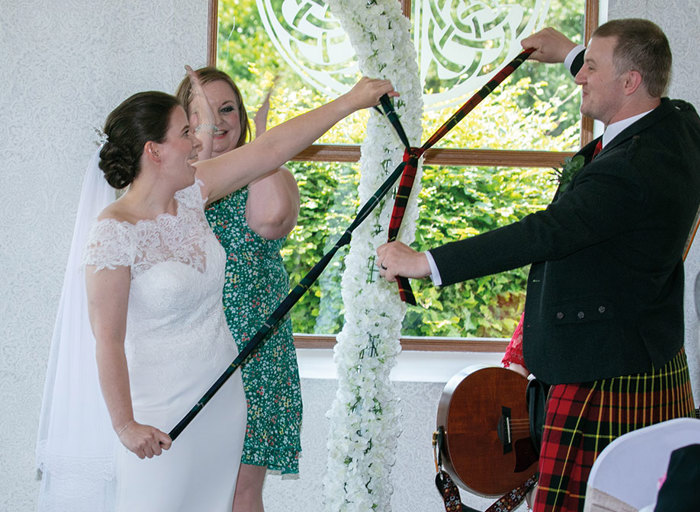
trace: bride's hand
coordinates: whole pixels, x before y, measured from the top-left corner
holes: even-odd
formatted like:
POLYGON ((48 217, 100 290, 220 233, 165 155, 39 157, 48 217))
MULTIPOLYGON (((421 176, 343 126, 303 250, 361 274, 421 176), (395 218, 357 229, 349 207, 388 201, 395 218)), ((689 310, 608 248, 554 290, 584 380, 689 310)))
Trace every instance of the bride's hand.
POLYGON ((138 423, 133 420, 123 427, 117 436, 125 447, 137 455, 140 459, 161 455, 162 451, 170 448, 172 441, 168 435, 156 428, 151 426, 138 423))
POLYGON ((354 108, 354 110, 358 110, 375 106, 379 103, 381 96, 387 94, 391 97, 399 96, 399 93, 395 91, 389 80, 373 79, 366 77, 362 77, 345 96, 350 101, 354 108))

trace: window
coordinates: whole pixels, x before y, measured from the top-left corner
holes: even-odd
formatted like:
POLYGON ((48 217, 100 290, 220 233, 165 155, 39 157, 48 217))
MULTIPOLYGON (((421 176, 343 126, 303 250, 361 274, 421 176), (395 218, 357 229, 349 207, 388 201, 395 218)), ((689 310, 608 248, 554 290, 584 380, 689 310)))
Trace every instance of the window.
MULTIPOLYGON (((562 67, 525 63, 518 71, 425 156, 421 211, 416 232, 416 247, 428 247, 507 224, 547 204, 555 188, 552 172, 576 147, 592 139, 592 120, 580 119, 578 90, 562 67)), ((327 101, 350 87, 359 76, 350 44, 323 0, 212 0, 209 62, 228 72, 237 82, 252 113, 274 82, 270 126, 327 101)), ((401 0, 403 11, 410 17, 424 85, 424 140, 481 85, 477 78, 499 68, 520 50, 516 40, 541 26, 555 26, 579 43, 587 39, 597 23, 598 0, 522 0, 516 3, 431 0, 401 0)), ((345 120, 287 166, 295 173, 303 197, 299 225, 290 235, 283 254, 293 284, 298 282, 352 221, 357 205, 358 162, 366 117, 359 113, 345 120)), ((524 304, 525 268, 438 290, 427 284, 414 283, 419 303, 429 307, 409 307, 402 330, 407 337, 426 339, 432 348, 439 344, 433 337, 509 338, 524 304)), ((295 332, 311 335, 336 334, 342 326, 340 287, 343 254, 339 254, 292 312, 295 332)))

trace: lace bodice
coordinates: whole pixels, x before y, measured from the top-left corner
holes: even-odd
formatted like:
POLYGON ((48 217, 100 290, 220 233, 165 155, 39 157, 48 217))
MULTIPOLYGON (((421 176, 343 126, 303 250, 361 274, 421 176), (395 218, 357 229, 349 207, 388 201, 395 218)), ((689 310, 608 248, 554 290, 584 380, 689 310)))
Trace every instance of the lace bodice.
POLYGON ((177 215, 162 214, 153 220, 141 220, 135 224, 109 219, 105 219, 96 223, 92 230, 84 258, 84 264, 93 265, 99 270, 104 268, 113 269, 118 266, 131 266, 132 279, 146 271, 159 262, 177 261, 190 266, 203 273, 206 268, 206 258, 202 242, 211 233, 203 213, 204 202, 201 197, 200 189, 201 181, 191 186, 177 192, 175 196, 178 206, 177 215))
POLYGON ((201 366, 215 378, 235 356, 236 350, 223 314, 222 295, 226 254, 211 231, 204 215, 204 205, 199 182, 176 193, 178 206, 176 215, 164 214, 153 220, 144 220, 134 224, 107 219, 97 222, 91 232, 83 262, 95 267, 97 272, 122 266, 130 267, 131 275, 125 344, 133 400, 136 407, 146 397, 158 396, 155 390, 160 387, 185 390, 188 385, 188 375, 193 367, 201 366))

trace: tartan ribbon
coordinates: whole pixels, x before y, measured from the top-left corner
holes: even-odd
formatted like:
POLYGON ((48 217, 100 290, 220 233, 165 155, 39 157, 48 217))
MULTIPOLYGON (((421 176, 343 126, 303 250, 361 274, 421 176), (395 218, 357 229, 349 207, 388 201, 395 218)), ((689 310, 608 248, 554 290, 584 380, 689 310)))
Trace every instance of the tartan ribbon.
POLYGON ((404 147, 410 148, 410 143, 396 112, 392 101, 387 94, 380 98, 380 103, 384 111, 383 111, 378 107, 374 107, 378 112, 386 117, 391 123, 404 147))
MULTIPOLYGON (((523 51, 505 66, 465 103, 419 148, 412 148, 409 144, 399 120, 391 106, 390 111, 394 113, 391 115, 382 101, 382 105, 385 109, 385 114, 395 128, 405 148, 404 158, 405 168, 398 188, 390 221, 388 237, 389 242, 395 241, 403 219, 406 206, 415 178, 418 161, 426 151, 441 139, 501 83, 510 75, 533 53, 534 49, 530 48, 523 51)), ((397 282, 401 299, 409 304, 416 305, 415 298, 407 278, 397 276, 397 282)), ((390 102, 388 96, 386 102, 390 102)))
MULTIPOLYGON (((230 377, 241 365, 248 356, 268 335, 305 293, 323 271, 340 248, 350 243, 352 232, 365 220, 400 177, 408 190, 403 205, 402 216, 415 176, 415 169, 418 160, 425 150, 433 144, 462 119, 466 113, 470 110, 498 84, 525 60, 533 50, 526 50, 505 67, 515 66, 503 76, 505 69, 500 72, 476 94, 480 94, 496 80, 496 84, 466 111, 467 103, 441 127, 449 126, 440 137, 433 136, 424 146, 416 151, 411 149, 407 138, 388 95, 384 95, 380 100, 385 115, 395 128, 399 137, 407 148, 407 153, 415 158, 405 158, 389 176, 360 210, 355 219, 336 243, 306 275, 268 317, 250 341, 243 348, 234 360, 211 386, 191 409, 169 433, 170 439, 175 440, 230 377), (412 178, 411 171, 403 172, 413 163, 412 178)), ((401 222, 400 218, 396 221, 392 221, 397 233, 401 222)), ((408 280, 404 280, 406 287, 412 296, 408 280)))
MULTIPOLYGON (((404 169, 396 194, 388 231, 388 241, 391 242, 396 240, 415 179, 419 157, 408 149, 406 148, 403 161, 405 165, 404 169)), ((408 279, 401 276, 397 276, 397 283, 401 300, 412 305, 416 305, 416 301, 408 279)))

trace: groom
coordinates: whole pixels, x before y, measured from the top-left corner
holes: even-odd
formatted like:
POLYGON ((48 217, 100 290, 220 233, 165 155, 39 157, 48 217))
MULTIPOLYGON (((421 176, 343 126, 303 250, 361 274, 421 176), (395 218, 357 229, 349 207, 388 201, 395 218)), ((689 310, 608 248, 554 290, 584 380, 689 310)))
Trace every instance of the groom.
POLYGON ((398 242, 383 245, 377 250, 381 276, 392 282, 397 277, 431 277, 436 285, 446 285, 531 264, 527 287, 523 342, 525 363, 537 378, 551 385, 539 462, 540 475, 534 510, 582 510, 588 475, 596 457, 616 436, 650 424, 693 413, 693 403, 684 347, 682 250, 700 202, 700 119, 691 104, 662 97, 669 82, 672 54, 662 29, 647 20, 630 19, 610 21, 597 29, 583 55, 578 55, 574 44, 554 29, 546 29, 523 41, 523 46, 537 49, 531 57, 543 62, 573 61, 573 73, 582 90, 581 112, 605 123, 604 135, 580 149, 586 163, 557 193, 549 207, 511 225, 420 253, 398 242))

